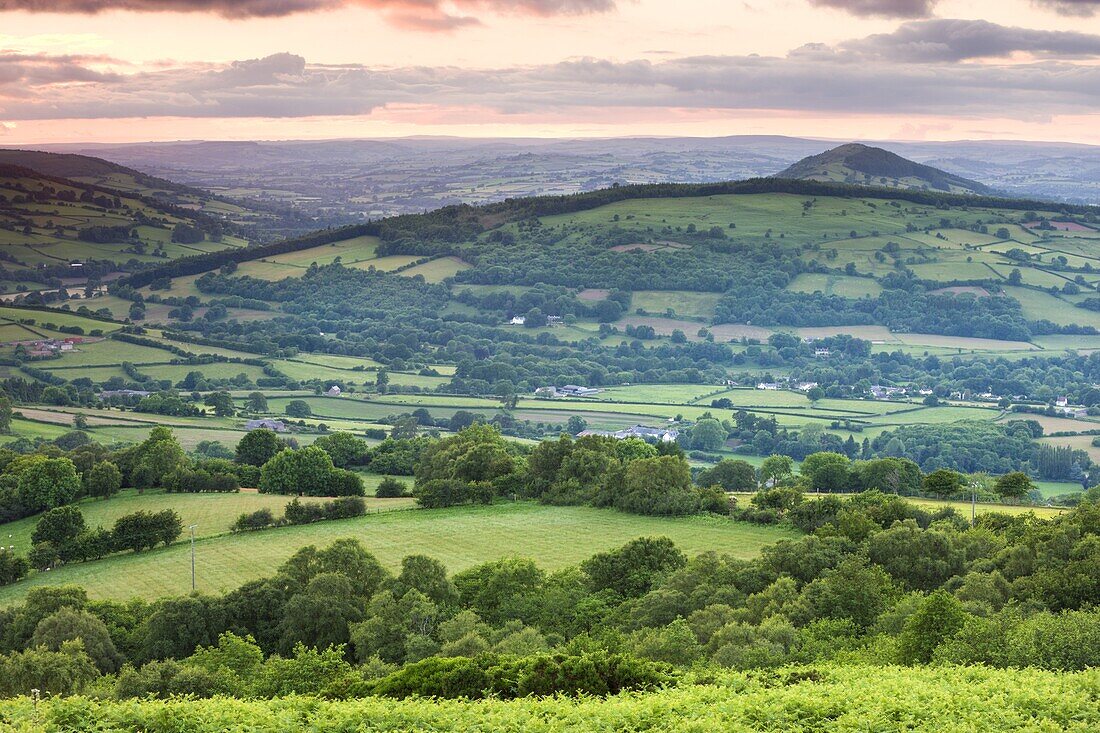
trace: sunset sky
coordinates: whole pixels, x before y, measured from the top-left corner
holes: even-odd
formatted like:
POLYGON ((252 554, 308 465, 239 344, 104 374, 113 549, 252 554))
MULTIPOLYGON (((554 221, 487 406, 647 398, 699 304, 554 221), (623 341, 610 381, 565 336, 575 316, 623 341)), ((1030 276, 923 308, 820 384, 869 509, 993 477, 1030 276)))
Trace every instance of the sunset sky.
POLYGON ((1027 139, 1100 143, 1100 0, 490 0, 0 0, 0 146, 45 142, 372 137, 405 135, 556 136, 781 134, 846 139, 1027 139))

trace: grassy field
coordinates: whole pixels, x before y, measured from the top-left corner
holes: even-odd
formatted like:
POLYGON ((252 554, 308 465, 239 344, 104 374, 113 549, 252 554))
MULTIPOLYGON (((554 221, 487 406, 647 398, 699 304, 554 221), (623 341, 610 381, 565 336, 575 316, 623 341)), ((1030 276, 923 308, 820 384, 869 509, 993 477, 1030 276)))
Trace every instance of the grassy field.
POLYGON ((718 293, 713 293, 682 291, 649 291, 635 291, 632 296, 631 309, 642 309, 648 313, 662 315, 670 308, 677 317, 709 319, 713 317, 716 305, 722 296, 718 293))
POLYGON ((469 264, 456 257, 442 257, 408 269, 401 272, 402 275, 410 277, 420 275, 428 282, 437 283, 442 281, 470 268, 469 264))
POLYGON ((49 329, 61 326, 70 327, 81 327, 86 334, 98 329, 107 334, 120 329, 122 324, 99 320, 57 310, 51 311, 46 311, 5 307, 0 307, 0 320, 12 322, 27 321, 32 328, 38 327, 49 329))
MULTIPOLYGON (((204 538, 196 542, 198 588, 205 592, 225 592, 251 579, 267 576, 301 546, 312 544, 324 546, 341 537, 358 538, 387 568, 394 569, 407 554, 421 553, 440 559, 452 573, 486 561, 516 555, 533 558, 548 571, 572 564, 641 536, 667 536, 690 556, 710 549, 746 559, 755 556, 763 546, 794 536, 789 530, 712 518, 656 518, 582 507, 549 507, 525 502, 493 506, 382 513, 359 518, 251 533, 204 538)), ((30 587, 74 583, 85 587, 93 598, 155 597, 186 592, 190 589, 190 548, 186 542, 154 551, 65 566, 0 589, 0 606, 16 603, 30 587)))
MULTIPOLYGON (((277 516, 281 515, 284 507, 294 497, 262 494, 253 491, 219 494, 198 494, 168 493, 158 489, 139 494, 136 490, 126 490, 108 500, 85 499, 77 504, 89 527, 102 526, 110 528, 118 517, 141 510, 156 511, 171 509, 179 514, 185 527, 194 524, 196 537, 207 537, 226 533, 240 514, 268 508, 277 516)), ((5 524, 0 529, 0 536, 4 545, 14 545, 18 554, 25 554, 31 547, 31 535, 38 520, 37 516, 5 524)), ((372 497, 367 499, 369 511, 373 512, 410 507, 414 501, 410 499, 376 499, 372 497)), ((370 482, 377 486, 378 480, 370 482)), ((367 493, 373 493, 373 486, 367 493)))
POLYGON ((849 298, 872 297, 881 293, 882 287, 873 279, 841 275, 814 273, 804 273, 799 275, 788 285, 787 289, 798 292, 811 293, 820 292, 826 295, 835 295, 849 298))

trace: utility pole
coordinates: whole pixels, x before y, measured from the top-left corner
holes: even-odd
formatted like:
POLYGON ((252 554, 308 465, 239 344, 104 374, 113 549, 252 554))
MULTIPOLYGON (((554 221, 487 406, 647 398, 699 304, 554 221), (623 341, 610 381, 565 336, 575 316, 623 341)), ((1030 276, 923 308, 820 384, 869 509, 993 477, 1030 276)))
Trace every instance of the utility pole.
POLYGON ((198 524, 189 524, 191 548, 191 580, 192 592, 195 592, 196 588, 195 556, 195 529, 198 524))

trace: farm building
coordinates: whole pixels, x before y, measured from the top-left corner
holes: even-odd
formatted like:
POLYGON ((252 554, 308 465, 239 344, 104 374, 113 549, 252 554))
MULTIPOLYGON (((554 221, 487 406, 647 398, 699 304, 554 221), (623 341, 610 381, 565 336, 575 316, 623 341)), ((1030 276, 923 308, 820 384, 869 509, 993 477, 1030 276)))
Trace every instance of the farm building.
POLYGON ((600 393, 600 389, 585 387, 577 385, 565 385, 556 389, 557 396, 566 397, 582 397, 593 396, 600 393))
POLYGON ((636 438, 651 442, 671 443, 676 441, 679 436, 679 431, 669 428, 657 428, 639 425, 635 425, 627 429, 616 431, 608 431, 586 430, 579 433, 577 437, 594 436, 601 436, 610 437, 621 440, 631 438, 636 438))
POLYGON ((149 391, 143 390, 120 389, 116 390, 104 390, 99 393, 100 399, 105 399, 115 397, 145 397, 151 394, 149 391))
POLYGON ((325 393, 328 396, 339 396, 342 392, 341 388, 337 385, 331 385, 325 393))
POLYGON ((287 432, 288 428, 282 421, 268 418, 248 420, 244 427, 249 431, 257 429, 268 429, 277 432, 287 432))

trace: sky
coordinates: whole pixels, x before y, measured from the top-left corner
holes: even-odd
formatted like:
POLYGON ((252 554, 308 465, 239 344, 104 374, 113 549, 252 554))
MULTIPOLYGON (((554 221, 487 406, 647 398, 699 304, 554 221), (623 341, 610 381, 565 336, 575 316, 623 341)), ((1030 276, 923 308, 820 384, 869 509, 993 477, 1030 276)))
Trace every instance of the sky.
POLYGON ((427 135, 555 137, 772 134, 838 139, 897 140, 1008 139, 1100 143, 1100 0, 453 0, 0 0, 0 146, 68 142, 117 142, 190 139, 317 139, 427 135))

